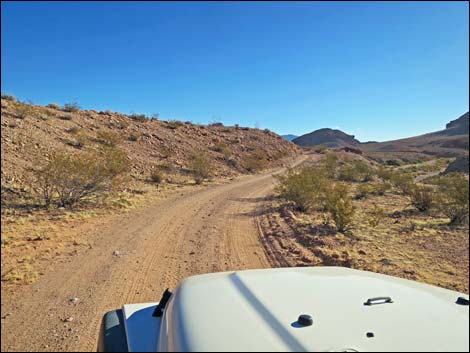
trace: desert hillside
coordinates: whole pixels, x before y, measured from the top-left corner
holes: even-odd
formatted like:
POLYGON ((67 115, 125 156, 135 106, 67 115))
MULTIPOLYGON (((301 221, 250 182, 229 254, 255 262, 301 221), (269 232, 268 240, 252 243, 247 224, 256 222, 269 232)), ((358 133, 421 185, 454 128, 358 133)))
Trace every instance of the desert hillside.
POLYGON ((251 171, 259 167, 268 167, 278 165, 283 157, 295 155, 299 151, 298 147, 270 131, 235 126, 229 127, 221 124, 203 125, 196 125, 190 122, 170 121, 163 121, 156 119, 149 119, 141 115, 128 115, 109 111, 79 110, 68 112, 56 106, 48 107, 33 105, 2 99, 1 104, 1 161, 2 165, 1 178, 2 185, 13 183, 27 186, 30 182, 30 168, 41 166, 56 152, 63 151, 74 153, 95 149, 101 145, 111 142, 116 143, 125 151, 132 166, 132 175, 135 180, 146 180, 153 167, 160 167, 170 179, 179 180, 188 176, 188 160, 194 153, 201 152, 206 154, 214 169, 213 177, 233 176, 251 171))
POLYGON ((456 157, 468 155, 469 145, 469 113, 467 112, 458 118, 448 123, 445 129, 435 132, 408 138, 384 142, 363 144, 361 148, 366 151, 372 153, 378 153, 382 152, 387 153, 399 152, 406 153, 420 153, 433 156, 450 157, 456 157))

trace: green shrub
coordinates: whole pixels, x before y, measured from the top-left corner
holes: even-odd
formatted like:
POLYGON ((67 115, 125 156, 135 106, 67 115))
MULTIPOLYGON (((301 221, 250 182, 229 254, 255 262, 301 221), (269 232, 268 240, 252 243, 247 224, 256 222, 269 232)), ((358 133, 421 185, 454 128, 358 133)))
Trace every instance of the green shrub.
POLYGON ((76 112, 80 110, 80 108, 76 102, 70 102, 65 104, 64 103, 63 109, 64 111, 69 112, 76 112))
POLYGON ((355 197, 357 199, 362 199, 367 197, 368 195, 373 193, 373 187, 367 184, 359 184, 358 188, 357 186, 357 191, 355 197))
POLYGON ((189 161, 189 169, 194 176, 195 180, 197 184, 201 184, 203 181, 211 176, 213 171, 213 167, 210 160, 207 155, 203 152, 196 152, 190 156, 189 161))
POLYGON ((353 220, 355 209, 351 198, 348 193, 348 188, 345 184, 341 183, 334 183, 332 187, 329 187, 325 194, 325 207, 326 211, 330 214, 335 224, 338 231, 343 232, 349 228, 353 220))
POLYGON ((446 216, 450 218, 451 224, 455 225, 463 223, 468 223, 469 217, 469 182, 466 177, 458 174, 451 175, 443 177, 438 183, 440 192, 439 203, 439 208, 446 216))
POLYGON ((418 209, 419 211, 424 212, 430 210, 434 206, 435 202, 434 192, 430 187, 417 185, 413 185, 410 190, 409 194, 411 201, 412 205, 418 209))
POLYGON ((315 207, 321 207, 323 204, 325 195, 325 189, 327 181, 326 175, 323 169, 312 167, 304 167, 299 170, 290 169, 284 175, 277 176, 279 184, 277 189, 281 197, 288 201, 293 202, 296 208, 305 213, 315 207))
POLYGON ((356 160, 351 163, 346 164, 339 168, 338 169, 338 173, 337 177, 339 180, 353 182, 366 182, 371 180, 373 175, 372 171, 368 165, 365 162, 356 160))
POLYGON ((96 152, 77 155, 73 155, 62 153, 57 154, 43 167, 35 171, 36 184, 47 206, 53 201, 57 201, 58 205, 62 207, 72 207, 83 200, 96 198, 104 196, 111 192, 125 181, 124 175, 129 172, 130 165, 124 152, 115 148, 107 148, 96 152))
POLYGON ((16 101, 16 97, 14 95, 2 94, 1 97, 1 99, 3 99, 14 102, 16 101))

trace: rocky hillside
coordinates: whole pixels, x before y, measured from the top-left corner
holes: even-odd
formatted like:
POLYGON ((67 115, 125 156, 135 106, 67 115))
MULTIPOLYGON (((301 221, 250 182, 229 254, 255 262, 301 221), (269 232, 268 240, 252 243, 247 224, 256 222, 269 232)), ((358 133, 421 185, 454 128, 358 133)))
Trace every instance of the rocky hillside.
POLYGON ((308 146, 323 145, 327 147, 335 148, 340 147, 354 147, 359 146, 360 142, 354 138, 354 135, 349 135, 339 130, 332 129, 328 128, 323 128, 301 136, 293 140, 294 143, 300 146, 308 146))
POLYGON ((58 107, 47 107, 25 104, 1 99, 1 178, 2 186, 13 182, 20 185, 28 185, 31 181, 30 168, 42 165, 57 151, 67 151, 74 153, 97 148, 106 138, 118 139, 118 143, 125 151, 132 164, 132 176, 138 180, 146 180, 152 168, 158 166, 167 171, 166 175, 171 175, 176 178, 188 174, 188 159, 197 151, 205 152, 214 167, 214 177, 233 176, 247 172, 250 168, 247 164, 252 156, 262 156, 265 166, 274 166, 280 164, 283 157, 293 156, 299 152, 299 147, 270 131, 239 127, 231 127, 215 124, 208 126, 176 121, 167 122, 136 115, 132 116, 108 111, 80 110, 68 112, 58 107))
POLYGON ((469 147, 469 112, 450 122, 446 125, 446 129, 414 137, 391 141, 364 144, 360 147, 367 152, 396 152, 419 153, 436 156, 449 157, 456 157, 468 155, 469 147))

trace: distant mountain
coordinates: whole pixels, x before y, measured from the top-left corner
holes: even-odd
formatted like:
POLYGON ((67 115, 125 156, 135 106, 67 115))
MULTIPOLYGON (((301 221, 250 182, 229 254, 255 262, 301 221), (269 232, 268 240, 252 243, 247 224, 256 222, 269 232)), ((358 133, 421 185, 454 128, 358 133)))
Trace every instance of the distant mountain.
POLYGON ((356 147, 360 145, 360 142, 354 138, 354 135, 349 135, 339 130, 327 128, 323 128, 301 136, 293 140, 294 143, 300 146, 308 146, 323 145, 327 147, 335 148, 340 147, 356 147))
POLYGON ((414 152, 447 157, 468 155, 469 147, 469 111, 458 118, 446 124, 446 129, 414 137, 377 143, 362 144, 361 148, 367 152, 403 152, 407 153, 414 152))
POLYGON ((282 135, 280 136, 289 141, 291 141, 298 137, 297 135, 289 134, 285 135, 282 135))

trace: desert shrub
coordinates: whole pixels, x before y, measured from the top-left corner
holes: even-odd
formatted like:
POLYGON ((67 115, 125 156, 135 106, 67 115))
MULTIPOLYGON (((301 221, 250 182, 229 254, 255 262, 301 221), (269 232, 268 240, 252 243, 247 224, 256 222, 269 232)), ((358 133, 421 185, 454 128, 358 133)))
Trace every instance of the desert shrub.
POLYGON ((49 119, 51 115, 48 113, 42 113, 40 114, 39 114, 38 118, 44 121, 50 120, 49 119))
POLYGON ((338 157, 335 153, 331 152, 327 152, 329 153, 326 153, 325 158, 323 162, 323 166, 329 178, 334 178, 336 177, 336 171, 338 164, 338 157))
POLYGON ((145 114, 142 114, 134 113, 128 116, 135 121, 142 122, 146 122, 148 120, 145 114))
POLYGON ((390 180, 392 184, 404 194, 408 194, 412 191, 413 185, 413 178, 411 175, 401 172, 396 171, 398 172, 392 172, 390 176, 390 180))
POLYGON ((372 185, 371 192, 372 194, 382 196, 393 187, 392 186, 390 183, 386 182, 382 182, 380 183, 376 183, 372 185))
POLYGON ((63 115, 59 115, 58 118, 62 120, 68 120, 66 121, 72 120, 72 115, 70 114, 61 114, 63 115))
POLYGON ((383 220, 385 216, 385 209, 381 208, 374 204, 373 208, 370 213, 369 215, 368 222, 371 227, 376 228, 383 220))
POLYGON ((304 167, 299 170, 290 169, 284 175, 277 176, 279 183, 277 189, 281 197, 288 201, 292 202, 299 211, 306 212, 317 206, 321 206, 324 201, 324 192, 327 181, 326 175, 323 169, 312 167, 304 167))
POLYGON ((400 166, 401 164, 399 160, 391 159, 385 161, 385 164, 391 166, 400 166))
POLYGON ((351 163, 346 164, 339 168, 338 169, 338 173, 337 178, 342 181, 359 182, 366 182, 372 180, 373 173, 371 169, 365 162, 356 160, 351 163))
POLYGON ((139 140, 140 138, 140 134, 133 132, 128 136, 128 140, 130 141, 134 141, 134 142, 139 140))
POLYGON ((317 145, 312 147, 313 151, 320 154, 325 154, 328 150, 326 146, 322 145, 317 145))
POLYGON ((14 95, 2 94, 1 97, 1 99, 3 99, 14 102, 16 101, 16 97, 14 95))
POLYGON ((213 167, 211 161, 205 153, 201 151, 202 152, 197 152, 191 155, 189 159, 189 169, 194 176, 195 180, 197 184, 201 184, 203 181, 211 176, 213 171, 213 167))
POLYGON ((172 120, 168 121, 166 126, 171 129, 177 129, 179 127, 184 125, 185 124, 181 121, 175 120, 172 120))
POLYGON ((53 103, 49 103, 46 107, 52 109, 56 109, 56 110, 60 109, 60 106, 57 104, 53 103))
POLYGON ((155 166, 151 169, 150 174, 150 180, 154 183, 159 184, 162 182, 163 178, 163 174, 162 169, 156 166, 155 166))
POLYGON ((77 134, 80 130, 81 129, 77 126, 74 126, 66 130, 66 132, 71 134, 73 135, 77 134))
POLYGON ((439 180, 438 184, 440 193, 439 198, 439 208, 450 220, 453 225, 464 223, 468 223, 469 217, 469 182, 467 178, 458 174, 452 174, 439 180))
POLYGON ((129 171, 130 165, 124 152, 115 148, 104 148, 97 152, 91 152, 86 154, 74 155, 63 153, 58 153, 45 165, 42 168, 35 170, 36 184, 47 206, 55 200, 60 207, 72 207, 83 200, 96 198, 104 196, 111 192, 125 180, 124 175, 129 171))
POLYGON ((118 127, 120 129, 126 129, 130 124, 130 122, 126 120, 121 120, 117 122, 116 123, 116 127, 118 127))
POLYGON ((67 112, 76 112, 80 110, 80 108, 76 102, 68 102, 70 103, 65 103, 62 109, 67 112))
POLYGON ((386 181, 390 181, 392 178, 393 171, 389 169, 382 166, 380 166, 376 172, 377 176, 383 180, 386 181))
POLYGON ((411 201, 412 205, 418 209, 419 211, 424 212, 429 210, 433 207, 435 203, 435 199, 434 192, 430 187, 418 185, 414 184, 411 188, 409 194, 411 201))
POLYGON ((98 142, 108 146, 115 146, 119 144, 121 140, 121 136, 113 131, 107 130, 102 129, 97 132, 97 138, 96 138, 98 142))
POLYGON ((343 232, 349 228, 353 220, 355 209, 351 197, 349 196, 348 187, 344 184, 338 182, 329 187, 325 194, 325 199, 324 203, 326 211, 329 213, 335 224, 338 231, 343 232))
POLYGON ((14 112, 15 116, 19 119, 24 119, 28 116, 30 116, 33 114, 34 110, 32 106, 27 104, 16 102, 14 106, 14 112))
POLYGON ((250 172, 255 172, 260 171, 266 168, 267 165, 266 156, 265 152, 259 148, 255 148, 253 152, 246 156, 243 163, 245 169, 250 172))
POLYGON ((355 199, 362 199, 367 197, 368 195, 373 193, 373 188, 371 185, 365 184, 360 184, 357 188, 355 199))

